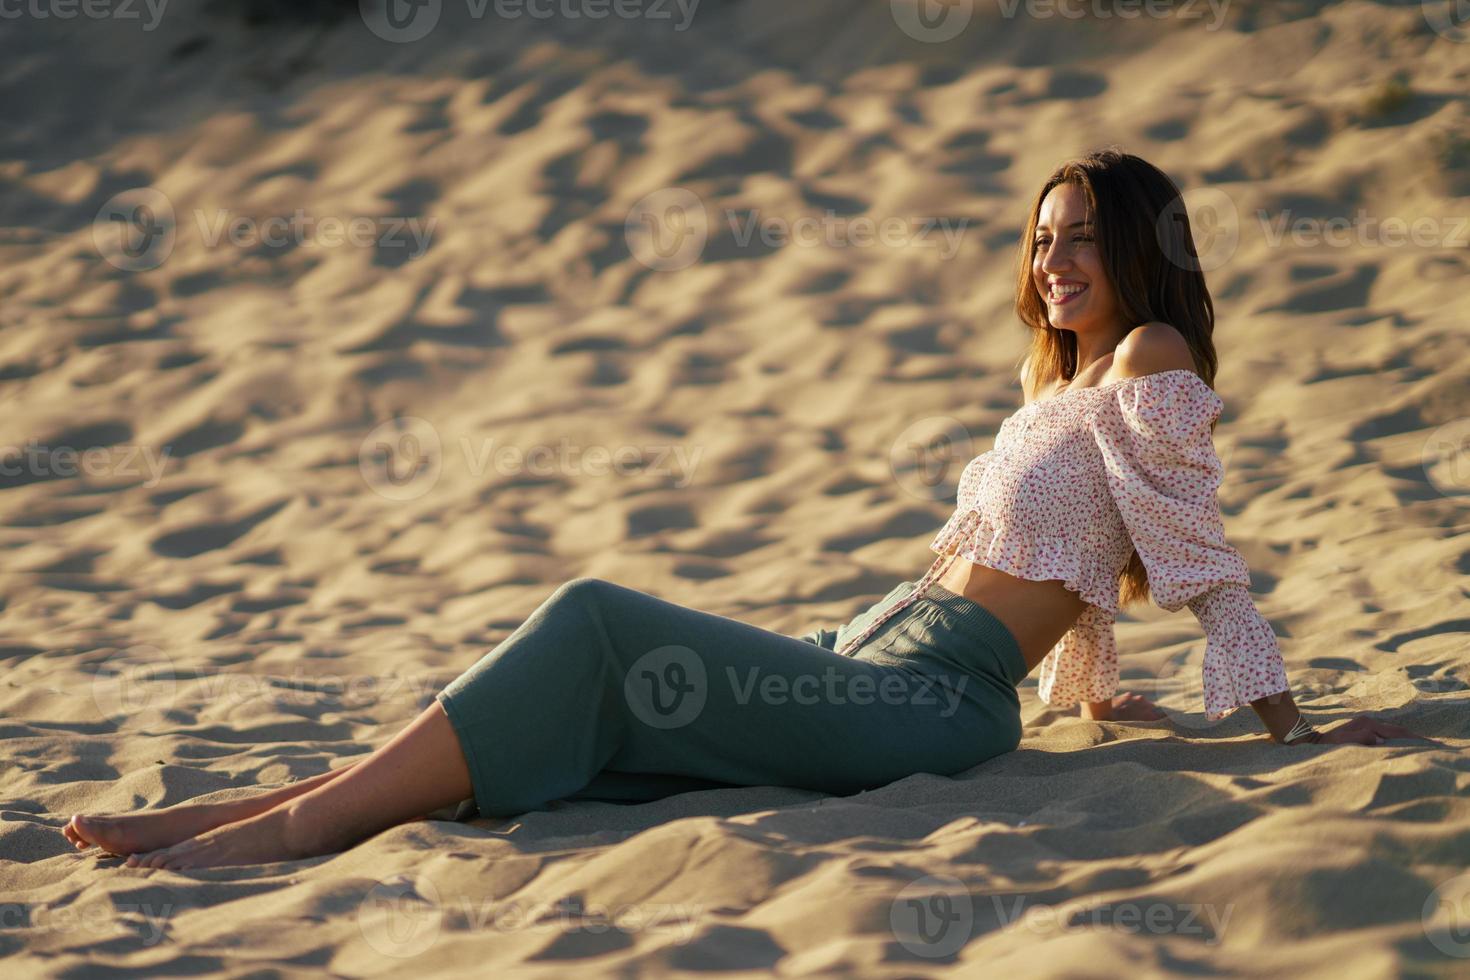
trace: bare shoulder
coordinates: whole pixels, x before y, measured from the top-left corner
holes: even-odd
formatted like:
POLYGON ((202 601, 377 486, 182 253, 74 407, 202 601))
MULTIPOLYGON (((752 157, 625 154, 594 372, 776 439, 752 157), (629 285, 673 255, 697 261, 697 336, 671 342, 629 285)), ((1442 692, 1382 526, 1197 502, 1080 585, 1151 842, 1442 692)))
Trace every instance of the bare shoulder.
POLYGON ((1158 321, 1151 321, 1135 328, 1127 334, 1114 351, 1113 370, 1119 377, 1132 377, 1178 369, 1196 370, 1195 363, 1187 342, 1181 333, 1171 325, 1158 321))

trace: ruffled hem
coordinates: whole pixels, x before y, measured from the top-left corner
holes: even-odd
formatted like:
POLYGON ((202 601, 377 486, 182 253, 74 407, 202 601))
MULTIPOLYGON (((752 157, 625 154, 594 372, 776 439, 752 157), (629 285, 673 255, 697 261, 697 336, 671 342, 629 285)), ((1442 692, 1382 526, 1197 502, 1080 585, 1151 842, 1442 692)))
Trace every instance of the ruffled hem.
MULTIPOLYGON (((1067 658, 1069 650, 1059 654, 1054 651, 1039 665, 1037 680, 1037 697, 1052 709, 1065 710, 1084 702, 1100 702, 1112 699, 1119 687, 1115 669, 1107 677, 1090 674, 1081 681, 1060 675, 1061 661, 1067 658)), ((1076 665, 1068 663, 1068 668, 1077 669, 1076 665)), ((1095 668, 1096 664, 1089 664, 1089 668, 1095 668)))
POLYGON ((973 508, 968 511, 956 511, 930 542, 929 549, 942 556, 952 553, 959 557, 1031 581, 1062 580, 1064 587, 1089 603, 1113 614, 1119 611, 1118 578, 1099 571, 1073 540, 1063 535, 1039 535, 998 527, 973 508))
POLYGON ((1119 685, 1108 686, 1100 682, 1088 688, 1066 691, 1058 689, 1056 682, 1052 683, 1044 693, 1041 688, 1041 681, 1038 680, 1037 697, 1050 708, 1056 710, 1067 710, 1085 702, 1099 702, 1111 700, 1116 694, 1119 685))
POLYGON ((1039 698, 1053 708, 1065 709, 1084 701, 1098 702, 1111 699, 1117 691, 1119 680, 1119 664, 1113 625, 1113 616, 1089 605, 1039 664, 1037 672, 1039 698))
POLYGON ((1278 643, 1270 624, 1259 613, 1242 587, 1203 597, 1192 606, 1206 633, 1206 648, 1201 670, 1201 682, 1207 720, 1220 720, 1256 700, 1291 689, 1278 643))

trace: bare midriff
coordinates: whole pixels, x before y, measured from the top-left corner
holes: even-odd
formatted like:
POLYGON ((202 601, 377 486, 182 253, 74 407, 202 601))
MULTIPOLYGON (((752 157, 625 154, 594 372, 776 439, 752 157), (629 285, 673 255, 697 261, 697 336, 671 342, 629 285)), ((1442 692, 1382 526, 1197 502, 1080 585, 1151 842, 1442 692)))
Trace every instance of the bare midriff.
POLYGON ((956 556, 936 581, 939 585, 980 605, 1003 623, 1016 639, 1025 661, 1028 673, 1036 667, 1084 611, 1086 604, 1076 593, 1066 589, 1061 580, 1027 580, 956 556))
MULTIPOLYGON (((1013 635, 1020 648, 1029 674, 1073 625, 1087 605, 1076 593, 1066 589, 1061 580, 1029 580, 956 556, 936 581, 943 587, 979 604, 1003 623, 1013 635)), ((1052 397, 1064 390, 1108 383, 1106 373, 1113 361, 1111 352, 1090 369, 1104 372, 1088 385, 1079 375, 1070 382, 1054 386, 1048 397, 1052 397)))

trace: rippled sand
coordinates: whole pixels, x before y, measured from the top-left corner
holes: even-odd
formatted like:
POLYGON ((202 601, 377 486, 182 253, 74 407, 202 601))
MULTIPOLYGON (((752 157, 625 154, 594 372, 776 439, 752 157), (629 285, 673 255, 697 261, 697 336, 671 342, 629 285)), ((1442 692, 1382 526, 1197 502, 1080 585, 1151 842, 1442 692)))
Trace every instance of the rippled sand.
POLYGON ((8 976, 301 975, 740 971, 864 976, 1230 974, 1344 978, 1463 974, 1470 960, 1466 501, 1470 499, 1468 44, 1435 32, 1417 5, 1251 3, 1169 19, 1005 17, 988 4, 950 42, 915 40, 884 3, 705 3, 691 19, 468 18, 457 3, 422 40, 390 44, 357 20, 254 27, 177 0, 157 23, 23 18, 0 35, 1 132, 0 529, 0 718, 0 950, 8 976), (954 779, 920 775, 848 799, 777 787, 692 793, 641 806, 565 802, 511 821, 421 821, 328 859, 191 873, 143 872, 70 850, 59 829, 72 812, 154 808, 314 775, 378 746, 568 578, 593 575, 785 633, 838 625, 926 566, 960 469, 1021 401, 1014 371, 1025 337, 1012 312, 1014 247, 1032 193, 1060 158, 1111 141, 1155 161, 1208 206, 1210 281, 1217 304, 1226 531, 1251 564, 1258 605, 1278 630, 1299 701, 1320 722, 1372 711, 1447 744, 1287 749, 1267 742, 1252 711, 1206 726, 1197 688, 1202 636, 1190 614, 1142 610, 1120 622, 1124 685, 1161 701, 1167 721, 1099 724, 1049 709, 1024 685, 1022 747, 954 779), (130 255, 109 212, 134 220, 142 203, 161 235, 130 255), (1394 220, 1420 236, 1394 245, 1394 220))

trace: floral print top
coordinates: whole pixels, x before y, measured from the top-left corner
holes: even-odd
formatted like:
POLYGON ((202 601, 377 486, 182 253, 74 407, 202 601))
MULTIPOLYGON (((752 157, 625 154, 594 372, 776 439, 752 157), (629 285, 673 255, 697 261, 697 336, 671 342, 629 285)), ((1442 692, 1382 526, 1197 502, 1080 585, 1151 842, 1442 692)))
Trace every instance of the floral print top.
POLYGON ((1192 370, 1174 369, 1066 391, 1025 405, 1001 423, 993 449, 972 459, 961 475, 955 511, 928 546, 939 555, 912 592, 837 651, 850 654, 887 619, 921 596, 957 556, 1030 580, 1060 580, 1089 605, 1039 665, 1038 696, 1056 708, 1111 698, 1118 687, 1119 671, 1113 628, 1119 605, 1119 576, 1135 548, 1146 568, 1153 602, 1170 612, 1188 606, 1201 624, 1207 641, 1201 672, 1206 719, 1219 720, 1255 699, 1290 689, 1275 634, 1248 596, 1248 565, 1225 538, 1216 494, 1224 469, 1213 448, 1211 425, 1224 407, 1221 398, 1192 370))

